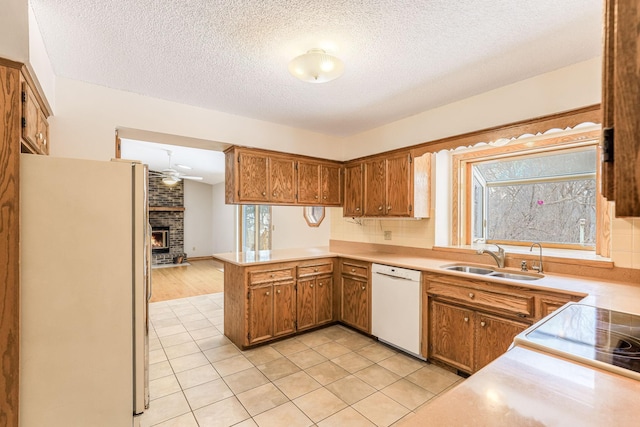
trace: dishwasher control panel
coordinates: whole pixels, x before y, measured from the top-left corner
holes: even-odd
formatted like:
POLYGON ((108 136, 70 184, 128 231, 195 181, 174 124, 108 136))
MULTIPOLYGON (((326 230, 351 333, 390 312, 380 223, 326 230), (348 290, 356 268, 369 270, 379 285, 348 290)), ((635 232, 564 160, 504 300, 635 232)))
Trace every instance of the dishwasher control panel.
POLYGON ((420 271, 403 268, 394 266, 390 266, 381 264, 375 264, 375 262, 372 266, 372 274, 380 274, 401 279, 416 281, 420 281, 421 273, 420 271))

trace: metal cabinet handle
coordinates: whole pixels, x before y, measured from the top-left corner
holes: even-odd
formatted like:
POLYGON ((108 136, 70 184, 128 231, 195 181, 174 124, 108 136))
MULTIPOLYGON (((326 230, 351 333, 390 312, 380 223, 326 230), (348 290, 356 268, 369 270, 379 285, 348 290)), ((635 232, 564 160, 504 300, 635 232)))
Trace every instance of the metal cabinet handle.
POLYGON ((266 192, 262 192, 262 196, 266 196, 266 192))
POLYGON ((365 286, 362 286, 362 289, 363 291, 367 289, 366 288, 365 286))
POLYGON ((360 208, 358 207, 354 210, 359 211, 360 211, 360 208))
POLYGON ((470 292, 468 295, 469 295, 469 298, 473 299, 475 295, 473 295, 475 294, 470 292))
POLYGON ((388 211, 390 211, 392 207, 391 206, 390 204, 387 208, 388 211))
POLYGON ((482 327, 485 327, 486 326, 486 322, 482 321, 480 322, 482 323, 480 323, 482 327))
POLYGON ((378 206, 380 207, 377 209, 381 211, 383 208, 382 206, 378 206))
POLYGON ((270 294, 270 292, 268 291, 264 294, 267 296, 271 295, 270 294))
POLYGON ((275 197, 276 195, 277 197, 277 192, 274 191, 272 195, 275 197))
POLYGON ((325 199, 326 201, 327 197, 326 195, 322 197, 324 198, 322 199, 325 199))
POLYGON ((321 283, 320 281, 319 286, 322 287, 323 285, 322 281, 321 283))
POLYGON ((278 288, 277 293, 280 294, 281 292, 280 288, 279 290, 278 288))
POLYGON ((356 271, 355 268, 352 268, 351 271, 352 273, 356 271))
POLYGON ((315 195, 314 198, 317 199, 319 198, 318 195, 315 195))
POLYGON ((275 274, 271 274, 270 277, 273 278, 275 277, 275 274))
POLYGON ((318 272, 318 268, 314 268, 314 272, 318 272))
POLYGON ((464 319, 464 322, 468 322, 469 320, 468 316, 467 318, 466 316, 464 319))
POLYGON ((313 284, 310 284, 310 288, 313 288, 313 284))

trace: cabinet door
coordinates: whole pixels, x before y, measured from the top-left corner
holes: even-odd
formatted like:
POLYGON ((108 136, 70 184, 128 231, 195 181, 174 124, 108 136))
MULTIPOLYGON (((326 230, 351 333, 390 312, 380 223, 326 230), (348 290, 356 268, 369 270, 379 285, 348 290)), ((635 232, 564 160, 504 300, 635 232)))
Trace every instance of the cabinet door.
POLYGON ((325 276, 323 277, 318 277, 316 281, 315 295, 316 313, 316 324, 321 324, 333 321, 333 278, 330 276, 325 276))
POLYGON ((429 350, 429 357, 436 359, 469 373, 473 372, 474 346, 473 311, 437 301, 431 300, 429 307, 430 328, 429 337, 430 341, 429 350))
POLYGON ((363 164, 357 164, 355 165, 350 165, 345 168, 345 191, 343 209, 343 216, 348 217, 363 216, 363 164))
POLYGON ((321 169, 319 164, 308 162, 298 162, 298 178, 297 182, 298 186, 298 203, 316 204, 320 204, 320 179, 321 169))
POLYGON ((276 203, 295 203, 295 161, 291 159, 276 157, 270 157, 269 159, 270 195, 269 200, 276 203))
POLYGON ((371 161, 364 164, 364 216, 380 216, 385 214, 386 196, 386 163, 384 159, 371 161))
POLYGON ((249 201, 266 202, 268 199, 268 161, 267 156, 241 152, 238 156, 239 161, 238 184, 239 201, 249 201))
POLYGON ((39 148, 42 154, 49 155, 49 126, 46 115, 39 109, 38 114, 37 136, 39 143, 39 148))
POLYGON ((336 165, 321 165, 321 194, 322 198, 321 203, 324 205, 340 205, 342 201, 341 193, 342 189, 341 180, 341 167, 336 165))
POLYGON ((516 335, 526 329, 529 325, 522 323, 485 314, 480 313, 476 313, 475 326, 475 359, 474 372, 485 366, 506 352, 516 335))
POLYGON ((343 276, 342 281, 342 303, 341 310, 342 320, 349 325, 367 332, 369 328, 368 315, 368 303, 367 282, 362 280, 343 276))
POLYGON ((274 336, 273 321, 273 303, 274 299, 273 292, 273 284, 263 284, 249 287, 249 335, 248 340, 249 344, 255 343, 269 339, 274 336))
POLYGON ((273 317, 274 331, 273 335, 274 337, 295 332, 296 311, 294 281, 288 281, 284 282, 279 282, 273 285, 274 294, 273 307, 273 317))
POLYGON ((386 201, 385 214, 391 216, 412 216, 412 180, 411 159, 409 154, 402 154, 386 160, 386 201))
POLYGON ((603 88, 603 128, 613 128, 615 132, 613 136, 614 146, 612 150, 605 150, 605 153, 612 153, 612 162, 603 162, 603 192, 608 201, 615 201, 615 216, 620 217, 640 217, 640 173, 637 168, 640 157, 640 144, 637 139, 640 132, 640 66, 640 7, 637 0, 606 0, 605 5, 605 30, 603 88))
POLYGON ((316 281, 315 277, 304 279, 298 279, 296 300, 297 302, 297 329, 299 330, 308 328, 314 326, 316 322, 315 321, 316 301, 315 294, 316 290, 314 285, 316 281))
POLYGON ((40 140, 38 137, 38 129, 39 111, 38 102, 30 86, 25 82, 22 83, 23 97, 23 105, 22 116, 23 120, 22 135, 23 139, 29 143, 36 152, 40 152, 40 140))

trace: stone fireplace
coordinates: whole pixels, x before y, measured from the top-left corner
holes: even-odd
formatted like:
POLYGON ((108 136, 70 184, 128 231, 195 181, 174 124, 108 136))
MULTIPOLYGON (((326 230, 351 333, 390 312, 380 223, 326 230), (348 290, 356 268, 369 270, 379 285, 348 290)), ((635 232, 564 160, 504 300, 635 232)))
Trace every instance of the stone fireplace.
POLYGON ((186 258, 184 251, 184 185, 182 181, 173 186, 163 184, 161 178, 156 176, 149 176, 149 220, 152 230, 152 265, 172 264, 176 258, 186 258))

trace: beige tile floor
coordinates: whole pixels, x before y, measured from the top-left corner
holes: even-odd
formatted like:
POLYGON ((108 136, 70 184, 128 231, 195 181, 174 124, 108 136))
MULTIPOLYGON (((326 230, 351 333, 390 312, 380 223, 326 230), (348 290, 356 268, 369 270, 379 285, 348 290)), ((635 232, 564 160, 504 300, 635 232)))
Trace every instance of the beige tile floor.
POLYGON ((150 364, 150 408, 141 418, 141 427, 160 426, 164 427, 273 426, 297 427, 390 426, 410 415, 433 398, 464 379, 445 370, 413 358, 343 326, 333 326, 243 352, 233 345, 223 334, 223 293, 151 303, 150 364))

